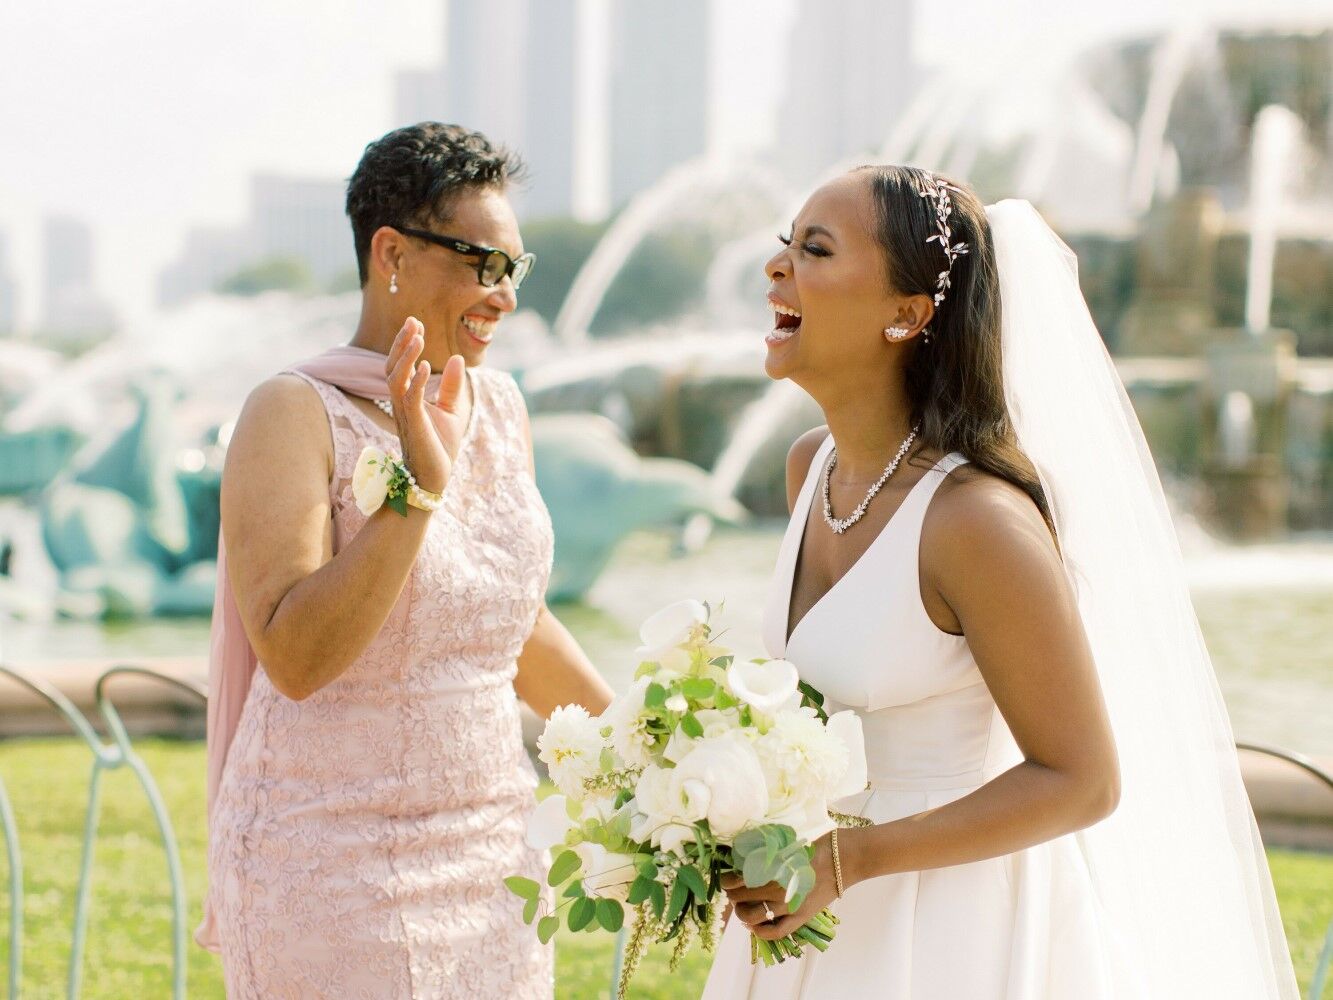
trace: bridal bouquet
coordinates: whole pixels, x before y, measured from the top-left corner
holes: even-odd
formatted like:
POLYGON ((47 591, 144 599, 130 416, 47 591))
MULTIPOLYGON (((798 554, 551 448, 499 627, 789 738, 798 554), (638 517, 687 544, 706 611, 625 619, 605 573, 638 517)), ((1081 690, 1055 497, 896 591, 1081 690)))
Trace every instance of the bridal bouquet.
MULTIPOLYGON (((795 666, 783 660, 740 662, 713 637, 708 605, 686 600, 663 609, 643 623, 636 681, 597 718, 573 704, 555 710, 538 741, 539 755, 559 789, 538 805, 527 831, 531 846, 554 851, 547 882, 557 889, 557 904, 537 920, 537 934, 546 943, 560 926, 562 909, 570 931, 620 930, 628 906, 635 915, 618 988, 621 997, 650 942, 675 941, 671 964, 673 971, 696 934, 706 951, 715 947, 723 910, 722 876, 737 872, 751 888, 775 882, 785 886, 789 911, 797 909, 814 886, 813 842, 849 818, 830 813, 829 803, 866 787, 866 765, 860 719, 849 710, 827 717, 819 694, 800 682, 795 666)), ((827 908, 787 938, 773 942, 752 938, 753 957, 769 964, 800 955, 804 946, 825 950, 835 933, 836 918, 827 908)), ((538 883, 513 875, 505 884, 526 902, 524 916, 530 924, 547 905, 538 883)))

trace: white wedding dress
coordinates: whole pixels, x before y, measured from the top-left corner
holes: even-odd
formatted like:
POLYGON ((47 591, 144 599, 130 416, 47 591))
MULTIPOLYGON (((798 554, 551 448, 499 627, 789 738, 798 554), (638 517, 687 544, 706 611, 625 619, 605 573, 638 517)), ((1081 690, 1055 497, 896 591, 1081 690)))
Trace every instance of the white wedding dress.
MULTIPOLYGON (((773 967, 751 966, 749 931, 733 916, 722 938, 703 1000, 867 1000, 1128 1000, 1145 995, 1134 986, 1102 921, 1083 858, 1072 837, 1063 837, 1007 856, 951 867, 880 877, 855 885, 831 907, 842 921, 831 949, 773 967)), ((770 656, 791 659, 805 680, 824 693, 829 713, 851 707, 863 720, 870 788, 835 807, 883 823, 941 806, 965 795, 1023 760, 963 638, 942 632, 929 618, 920 598, 917 554, 926 508, 946 475, 965 460, 948 455, 920 480, 857 563, 814 605, 786 639, 792 580, 812 501, 833 443, 830 436, 815 456, 783 541, 764 617, 764 642, 770 656)))
MULTIPOLYGON (((1083 300, 1074 256, 1026 201, 1004 201, 987 209, 1000 284, 1005 399, 1019 443, 1034 464, 1048 500, 1111 722, 1121 773, 1121 799, 1113 815, 1086 829, 998 859, 864 880, 832 905, 842 921, 831 947, 773 967, 751 966, 748 929, 733 917, 721 941, 703 1000, 1299 1000, 1262 843, 1240 774, 1230 723, 1192 605, 1168 508, 1138 420, 1083 300)), ((863 719, 870 788, 836 807, 882 824, 962 798, 1023 759, 962 637, 942 633, 930 620, 919 596, 918 544, 927 509, 942 480, 964 459, 950 454, 919 481, 862 557, 789 632, 789 603, 797 557, 831 439, 814 457, 783 542, 765 615, 764 639, 771 656, 788 658, 827 699, 830 712, 852 707, 863 719)))

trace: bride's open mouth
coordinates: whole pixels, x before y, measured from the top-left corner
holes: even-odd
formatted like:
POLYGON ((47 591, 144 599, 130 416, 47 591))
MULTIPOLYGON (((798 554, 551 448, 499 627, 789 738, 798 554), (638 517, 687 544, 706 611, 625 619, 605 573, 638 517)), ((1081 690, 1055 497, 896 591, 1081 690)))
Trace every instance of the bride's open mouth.
POLYGON ((799 332, 801 324, 801 313, 797 311, 770 299, 770 303, 774 310, 774 327, 765 339, 770 346, 783 343, 791 339, 799 332))

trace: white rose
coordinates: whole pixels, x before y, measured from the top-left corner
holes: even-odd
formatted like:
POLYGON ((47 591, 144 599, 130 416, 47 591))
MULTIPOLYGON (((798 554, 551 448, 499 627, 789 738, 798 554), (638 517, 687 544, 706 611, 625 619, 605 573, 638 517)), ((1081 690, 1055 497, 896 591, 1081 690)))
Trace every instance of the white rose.
POLYGON ((799 697, 798 690, 799 677, 795 666, 786 660, 770 660, 764 663, 734 661, 727 671, 727 683, 731 693, 756 709, 767 714, 773 714, 786 707, 793 697, 799 697))
POLYGON ((604 710, 598 721, 600 726, 612 728, 611 745, 626 765, 642 767, 651 763, 650 749, 651 741, 645 727, 644 699, 650 680, 645 677, 639 679, 604 710))
POLYGON ((634 856, 607 851, 602 845, 585 842, 577 845, 573 848, 582 862, 582 884, 588 895, 610 898, 624 902, 627 898, 630 885, 637 876, 634 856))
POLYGON ((732 733, 696 740, 693 748, 670 773, 669 793, 678 812, 690 821, 707 820, 714 836, 730 839, 747 826, 762 821, 769 806, 766 781, 754 748, 742 734, 732 733))
POLYGON ((385 501, 391 476, 386 453, 376 447, 366 446, 358 458, 353 472, 352 487, 354 498, 359 510, 368 517, 379 509, 385 501))
POLYGON ((699 601, 685 600, 669 605, 648 618, 641 626, 640 635, 642 645, 637 649, 636 654, 640 662, 657 662, 664 668, 682 672, 689 667, 689 654, 678 648, 688 641, 696 627, 707 622, 707 610, 699 601))
POLYGON ((679 800, 672 787, 672 770, 650 765, 639 776, 636 783, 630 832, 631 839, 641 843, 649 843, 659 849, 679 854, 684 844, 695 840, 691 821, 685 819, 679 806, 679 800))
POLYGON ((605 744, 600 734, 601 721, 592 717, 582 706, 572 704, 559 707, 553 712, 537 742, 539 757, 547 766, 551 777, 565 794, 581 802, 586 797, 585 780, 600 773, 600 756, 605 744))
POLYGON ((568 801, 564 795, 552 794, 540 802, 531 815, 527 824, 526 839, 527 844, 537 850, 547 850, 564 842, 569 831, 575 825, 568 815, 567 806, 568 801))

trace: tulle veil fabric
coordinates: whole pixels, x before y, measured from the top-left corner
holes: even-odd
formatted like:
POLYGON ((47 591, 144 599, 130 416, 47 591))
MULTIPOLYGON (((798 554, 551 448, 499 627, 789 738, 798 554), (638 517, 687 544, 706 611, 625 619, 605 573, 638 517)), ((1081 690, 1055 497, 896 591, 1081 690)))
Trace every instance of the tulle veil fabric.
POLYGON ((1300 1000, 1266 859, 1239 769, 1231 726, 1191 602, 1179 548, 1161 485, 1136 415, 1080 292, 1075 257, 1027 201, 1007 200, 988 207, 1001 287, 1005 392, 1020 444, 1036 466, 1053 511, 1062 550, 1096 660, 1120 758, 1122 797, 1113 816, 1076 835, 1102 904, 1137 967, 1145 996, 1154 1000, 1234 998, 1238 1000, 1300 1000))

